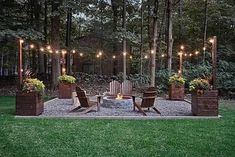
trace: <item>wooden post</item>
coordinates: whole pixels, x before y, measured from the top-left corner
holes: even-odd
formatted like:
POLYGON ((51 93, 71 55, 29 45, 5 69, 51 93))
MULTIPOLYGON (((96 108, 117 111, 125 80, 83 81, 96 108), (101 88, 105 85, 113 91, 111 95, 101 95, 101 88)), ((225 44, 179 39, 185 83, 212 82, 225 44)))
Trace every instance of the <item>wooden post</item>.
POLYGON ((178 72, 179 76, 182 76, 183 72, 183 57, 184 47, 182 44, 180 47, 180 52, 178 53, 180 57, 179 71, 178 72))
MULTIPOLYGON (((156 52, 155 54, 156 50, 156 46, 154 46, 154 50, 151 50, 150 54, 151 56, 151 82, 150 86, 153 87, 155 87, 155 76, 156 64, 155 60, 156 56, 155 57, 156 52)), ((156 43, 155 41, 154 43, 156 43)))
POLYGON ((66 73, 65 60, 65 54, 68 52, 66 50, 62 50, 62 75, 65 75, 66 73))
POLYGON ((213 90, 216 90, 216 78, 217 64, 217 38, 218 37, 214 36, 212 42, 212 80, 213 90))
POLYGON ((181 50, 179 53, 180 58, 179 69, 178 73, 180 77, 181 75, 182 77, 183 69, 183 52, 181 50))
POLYGON ((21 91, 22 81, 23 83, 22 70, 22 45, 24 41, 21 39, 19 40, 18 53, 18 86, 17 86, 19 91, 20 89, 21 91))

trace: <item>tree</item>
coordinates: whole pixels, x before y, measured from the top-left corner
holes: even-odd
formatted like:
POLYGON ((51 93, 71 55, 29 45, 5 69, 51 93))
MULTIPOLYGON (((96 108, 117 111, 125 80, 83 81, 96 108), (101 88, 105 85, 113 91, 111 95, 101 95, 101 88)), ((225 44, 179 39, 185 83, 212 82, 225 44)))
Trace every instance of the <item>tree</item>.
MULTIPOLYGON (((118 15, 118 6, 117 1, 113 0, 111 0, 112 9, 113 15, 113 32, 117 32, 118 15)), ((115 59, 113 65, 113 75, 117 75, 117 59, 115 59)), ((117 52, 117 41, 114 41, 113 44, 113 54, 116 54, 117 52)))
POLYGON ((126 36, 125 38, 126 34, 126 0, 123 0, 123 22, 122 26, 124 31, 123 44, 123 80, 126 80, 126 53, 127 55, 126 48, 126 36))
POLYGON ((151 51, 151 83, 150 85, 154 87, 155 85, 155 77, 156 65, 156 61, 155 61, 157 49, 158 35, 158 12, 159 2, 160 1, 156 0, 154 2, 154 11, 153 26, 153 43, 152 41, 153 45, 152 47, 153 49, 151 51))
MULTIPOLYGON (((53 0, 52 3, 52 9, 51 26, 51 44, 54 50, 59 50, 60 46, 60 20, 59 7, 61 3, 61 0, 53 0)), ((60 62, 60 58, 59 54, 55 53, 53 53, 52 56, 52 87, 54 90, 58 82, 58 77, 60 76, 61 72, 60 62)))
POLYGON ((168 65, 167 63, 168 66, 167 66, 169 73, 171 73, 172 67, 172 54, 173 44, 172 29, 173 29, 172 24, 172 0, 168 0, 167 3, 167 29, 168 31, 167 38, 168 36, 167 40, 168 38, 167 43, 167 59, 168 63, 167 61, 168 65))

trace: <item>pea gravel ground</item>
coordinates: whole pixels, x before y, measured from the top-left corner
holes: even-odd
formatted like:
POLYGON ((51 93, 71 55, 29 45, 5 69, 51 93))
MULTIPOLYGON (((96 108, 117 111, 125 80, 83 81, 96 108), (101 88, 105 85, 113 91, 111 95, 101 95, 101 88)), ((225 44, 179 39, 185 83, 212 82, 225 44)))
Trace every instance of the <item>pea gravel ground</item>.
MULTIPOLYGON (((81 115, 78 110, 78 112, 69 112, 73 109, 79 105, 79 102, 75 105, 73 105, 73 100, 71 99, 60 99, 56 98, 54 99, 44 103, 44 112, 39 116, 42 117, 90 117, 117 116, 126 116, 139 117, 143 117, 143 116, 138 110, 134 111, 133 110, 132 106, 128 106, 125 108, 108 108, 101 105, 100 111, 98 112, 95 110, 91 110, 93 111, 81 115)), ((145 110, 147 115, 152 117, 159 116, 192 116, 191 109, 191 105, 188 103, 184 101, 174 101, 166 100, 159 98, 158 97, 155 101, 155 106, 161 113, 161 115, 157 114, 154 110, 150 109, 149 111, 145 110)), ((92 97, 89 99, 95 101, 97 97, 92 97)), ((137 99, 137 101, 141 101, 139 100, 137 99)))

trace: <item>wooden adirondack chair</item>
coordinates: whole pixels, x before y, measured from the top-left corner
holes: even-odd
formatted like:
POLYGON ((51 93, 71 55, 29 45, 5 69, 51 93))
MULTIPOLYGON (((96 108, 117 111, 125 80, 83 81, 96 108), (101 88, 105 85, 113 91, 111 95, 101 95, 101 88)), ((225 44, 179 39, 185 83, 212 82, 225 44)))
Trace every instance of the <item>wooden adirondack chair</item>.
POLYGON ((121 86, 119 82, 115 80, 114 79, 111 83, 110 81, 110 93, 108 94, 112 95, 116 95, 121 92, 120 90, 121 86))
POLYGON ((133 100, 133 109, 134 111, 136 106, 140 112, 145 116, 147 116, 147 115, 142 108, 148 108, 148 111, 150 107, 151 108, 159 114, 161 114, 159 110, 154 107, 155 98, 156 94, 157 93, 155 88, 153 87, 149 87, 143 94, 142 100, 141 103, 139 103, 135 102, 135 96, 132 96, 133 100))
POLYGON ((132 95, 132 84, 129 80, 125 80, 121 85, 121 94, 124 95, 132 95))
MULTIPOLYGON (((84 114, 96 108, 97 108, 97 112, 99 109, 99 105, 100 101, 94 102, 95 101, 90 101, 86 94, 84 90, 82 90, 78 85, 76 88, 77 97, 80 103, 80 106, 77 107, 72 110, 71 112, 77 111, 82 108, 85 108, 85 110, 81 111, 80 114, 84 114)), ((96 98, 99 100, 100 100, 100 98, 96 98)))

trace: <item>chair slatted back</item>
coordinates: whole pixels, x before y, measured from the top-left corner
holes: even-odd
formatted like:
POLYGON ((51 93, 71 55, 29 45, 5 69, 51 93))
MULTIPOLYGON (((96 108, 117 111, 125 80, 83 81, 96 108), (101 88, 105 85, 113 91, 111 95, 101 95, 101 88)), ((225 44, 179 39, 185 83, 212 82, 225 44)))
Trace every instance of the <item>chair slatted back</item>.
POLYGON ((144 108, 150 107, 154 106, 155 98, 155 97, 157 93, 155 88, 153 87, 149 87, 143 94, 143 98, 141 103, 141 107, 144 108))
POLYGON ((121 85, 121 94, 124 95, 132 95, 132 84, 129 80, 125 80, 121 85))
POLYGON ((83 90, 79 87, 77 85, 76 90, 77 96, 79 100, 81 106, 84 107, 89 107, 89 100, 86 95, 84 90, 83 90))
POLYGON ((111 81, 113 82, 110 82, 110 94, 113 95, 118 95, 116 94, 120 93, 120 86, 121 86, 119 82, 115 80, 111 81))

